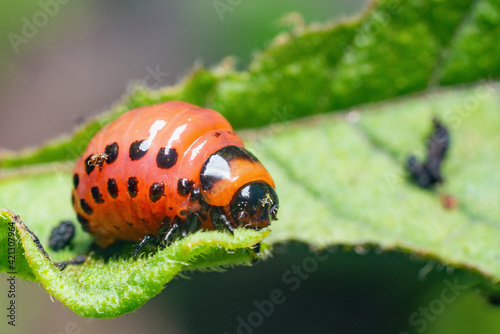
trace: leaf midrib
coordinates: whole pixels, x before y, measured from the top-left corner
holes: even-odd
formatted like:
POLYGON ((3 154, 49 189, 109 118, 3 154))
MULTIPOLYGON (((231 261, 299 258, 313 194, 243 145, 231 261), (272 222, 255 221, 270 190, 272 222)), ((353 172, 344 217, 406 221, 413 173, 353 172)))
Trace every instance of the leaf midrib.
POLYGON ((435 66, 432 70, 428 83, 428 87, 438 86, 441 78, 441 70, 443 69, 442 65, 445 64, 447 55, 454 45, 454 42, 459 34, 463 29, 466 24, 472 21, 473 15, 476 9, 480 2, 485 0, 473 0, 470 5, 466 13, 462 18, 453 31, 448 40, 440 49, 436 58, 435 66))

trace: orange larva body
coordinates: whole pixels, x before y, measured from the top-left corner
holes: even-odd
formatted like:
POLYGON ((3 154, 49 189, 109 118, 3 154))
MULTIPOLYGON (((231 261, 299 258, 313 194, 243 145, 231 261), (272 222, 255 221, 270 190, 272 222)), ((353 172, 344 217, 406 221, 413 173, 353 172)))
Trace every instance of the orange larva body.
MULTIPOLYGON (((105 247, 116 240, 140 241, 147 234, 157 235, 160 230, 175 223, 180 226, 188 219, 195 216, 202 228, 213 229, 212 211, 225 209, 228 217, 230 203, 239 188, 256 180, 274 187, 273 179, 257 159, 238 156, 228 158, 224 165, 231 172, 229 176, 219 177, 220 171, 210 174, 220 157, 213 154, 218 151, 240 152, 244 146, 242 141, 233 131, 231 126, 223 116, 213 110, 202 108, 184 102, 172 101, 161 104, 134 109, 124 114, 98 132, 76 163, 74 174, 73 204, 79 220, 85 230, 93 235, 100 246, 105 247), (206 163, 211 156, 215 157, 210 165, 206 163), (199 180, 204 167, 204 180, 199 180)), ((230 218, 231 224, 237 225, 236 218, 230 218)))

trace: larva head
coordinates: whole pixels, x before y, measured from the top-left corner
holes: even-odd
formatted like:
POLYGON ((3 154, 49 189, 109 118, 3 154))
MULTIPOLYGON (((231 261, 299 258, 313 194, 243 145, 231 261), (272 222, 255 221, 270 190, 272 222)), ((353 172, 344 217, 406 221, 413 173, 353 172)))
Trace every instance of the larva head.
POLYGON ((279 204, 277 195, 274 189, 274 182, 268 172, 255 156, 242 147, 236 146, 227 146, 212 154, 203 165, 200 176, 202 197, 210 205, 224 208, 227 217, 237 225, 249 225, 255 227, 264 227, 269 225, 270 221, 276 218, 279 204))
POLYGON ((256 227, 264 227, 269 225, 272 220, 276 220, 279 206, 279 203, 277 195, 274 189, 268 184, 264 182, 258 181, 244 185, 236 192, 230 204, 230 213, 233 218, 237 220, 239 224, 246 225, 250 225, 256 227))

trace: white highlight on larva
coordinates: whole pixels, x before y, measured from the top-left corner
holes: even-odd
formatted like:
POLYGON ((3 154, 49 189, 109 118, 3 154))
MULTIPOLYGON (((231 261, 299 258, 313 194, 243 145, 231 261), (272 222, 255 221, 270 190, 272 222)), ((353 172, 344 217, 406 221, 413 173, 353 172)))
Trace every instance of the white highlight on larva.
POLYGON ((177 127, 174 131, 170 137, 170 138, 166 147, 171 149, 173 142, 179 140, 180 136, 185 129, 187 128, 187 124, 184 124, 184 125, 177 127))
POLYGON ((139 150, 143 151, 147 151, 157 134, 166 124, 166 122, 162 120, 156 120, 150 128, 149 131, 150 134, 148 139, 144 141, 142 141, 139 147, 139 150))

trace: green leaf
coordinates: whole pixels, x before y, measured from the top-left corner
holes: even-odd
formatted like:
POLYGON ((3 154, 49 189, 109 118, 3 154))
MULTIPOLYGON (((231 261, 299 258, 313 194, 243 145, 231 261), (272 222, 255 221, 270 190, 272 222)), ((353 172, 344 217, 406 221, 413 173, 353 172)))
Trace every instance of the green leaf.
MULTIPOLYGON (((500 320, 497 307, 488 303, 487 299, 482 296, 475 293, 467 293, 457 299, 458 300, 450 305, 445 305, 448 307, 445 313, 441 316, 436 318, 436 322, 428 324, 426 332, 430 334, 447 333, 465 334, 472 333, 493 334, 498 333, 498 328, 500 328, 500 320)), ((425 327, 421 325, 417 330, 425 327)))
POLYGON ((25 253, 20 240, 16 225, 19 221, 19 217, 6 210, 0 211, 0 226, 2 226, 2 230, 0 232, 0 244, 2 248, 2 257, 0 260, 0 271, 13 275, 32 280, 36 280, 27 261, 25 253))
POLYGON ((465 89, 443 92, 425 97, 418 97, 367 108, 355 115, 361 119, 353 124, 348 121, 354 117, 352 113, 340 117, 324 116, 311 119, 307 127, 289 126, 276 132, 255 150, 263 158, 276 179, 278 192, 287 196, 282 202, 279 222, 267 242, 298 240, 319 247, 335 244, 374 244, 386 249, 398 248, 437 258, 443 263, 475 269, 495 281, 500 280, 500 249, 495 245, 500 235, 500 174, 500 102, 498 98, 498 85, 487 84, 465 89), (432 131, 432 117, 436 117, 449 126, 452 140, 450 151, 443 167, 446 180, 443 186, 434 191, 423 190, 408 181, 404 167, 406 156, 422 150, 426 139, 432 131), (451 195, 459 202, 459 208, 447 209, 442 204, 442 195, 451 195))
MULTIPOLYGON (((265 241, 268 245, 295 240, 320 248, 336 245, 345 245, 361 251, 365 245, 374 245, 382 250, 399 249, 439 259, 444 264, 469 268, 496 282, 500 279, 500 252, 495 243, 499 240, 500 204, 500 122, 498 84, 482 82, 466 87, 434 90, 437 86, 500 77, 500 50, 495 44, 500 38, 500 0, 422 0, 396 1, 382 0, 373 3, 370 10, 351 21, 297 29, 280 36, 243 71, 236 71, 228 59, 215 69, 197 68, 178 86, 152 91, 139 87, 109 112, 86 124, 72 136, 52 142, 39 149, 6 155, 0 157, 0 205, 21 215, 23 222, 7 209, 1 212, 0 240, 3 246, 9 239, 9 224, 14 220, 16 244, 16 271, 19 276, 40 282, 46 290, 81 316, 112 317, 134 310, 160 291, 166 283, 183 270, 201 270, 248 263, 255 256, 249 248, 264 239, 270 231, 237 230, 235 237, 219 232, 198 232, 153 255, 134 261, 130 259, 130 248, 118 249, 115 256, 105 261, 97 253, 81 266, 70 265, 62 272, 53 264, 88 252, 92 239, 78 227, 72 245, 59 253, 47 248, 50 231, 61 220, 76 220, 70 202, 71 178, 72 160, 82 153, 90 139, 103 126, 131 108, 176 99, 211 107, 223 113, 237 129, 277 123, 260 129, 241 131, 247 145, 270 171, 276 182, 281 205, 278 222, 273 224, 271 234, 265 241), (425 151, 425 141, 431 131, 433 117, 440 119, 450 130, 452 145, 443 166, 445 183, 433 191, 420 189, 408 180, 404 167, 406 156, 415 153, 421 157, 425 151), (417 95, 390 102, 362 106, 355 110, 319 115, 297 121, 289 120, 399 96, 431 88, 435 93, 417 95), (456 199, 460 206, 450 209, 443 207, 442 197, 446 195, 456 199), (45 248, 47 257, 37 243, 35 235, 45 248)), ((0 259, 0 270, 9 271, 9 261, 0 259)))
POLYGON ((137 107, 177 99, 214 109, 222 113, 236 129, 254 127, 293 119, 314 114, 343 109, 363 103, 378 101, 438 86, 500 77, 500 47, 497 42, 500 38, 500 0, 494 0, 381 0, 373 2, 369 9, 355 19, 303 28, 298 27, 288 33, 277 36, 270 46, 255 57, 246 71, 236 71, 232 59, 226 59, 217 67, 210 70, 198 66, 178 85, 153 91, 138 87, 109 112, 100 116, 81 128, 72 136, 53 141, 42 148, 0 156, 0 165, 6 168, 38 163, 76 159, 85 149, 88 142, 98 130, 124 112, 137 107))
POLYGON ((250 247, 261 241, 270 231, 259 232, 243 229, 236 229, 234 237, 226 233, 212 231, 193 234, 146 258, 144 257, 134 261, 131 257, 125 258, 114 258, 106 262, 98 258, 88 259, 83 265, 71 266, 63 271, 56 267, 37 240, 35 236, 17 216, 16 217, 4 209, 1 213, 2 231, 7 230, 6 226, 15 226, 16 236, 20 241, 16 250, 16 261, 13 268, 5 269, 5 264, 1 263, 1 271, 15 272, 18 276, 35 280, 43 285, 46 290, 79 315, 83 316, 101 318, 115 317, 134 310, 161 291, 164 285, 182 270, 207 269, 238 264, 248 264, 252 256, 250 247))

